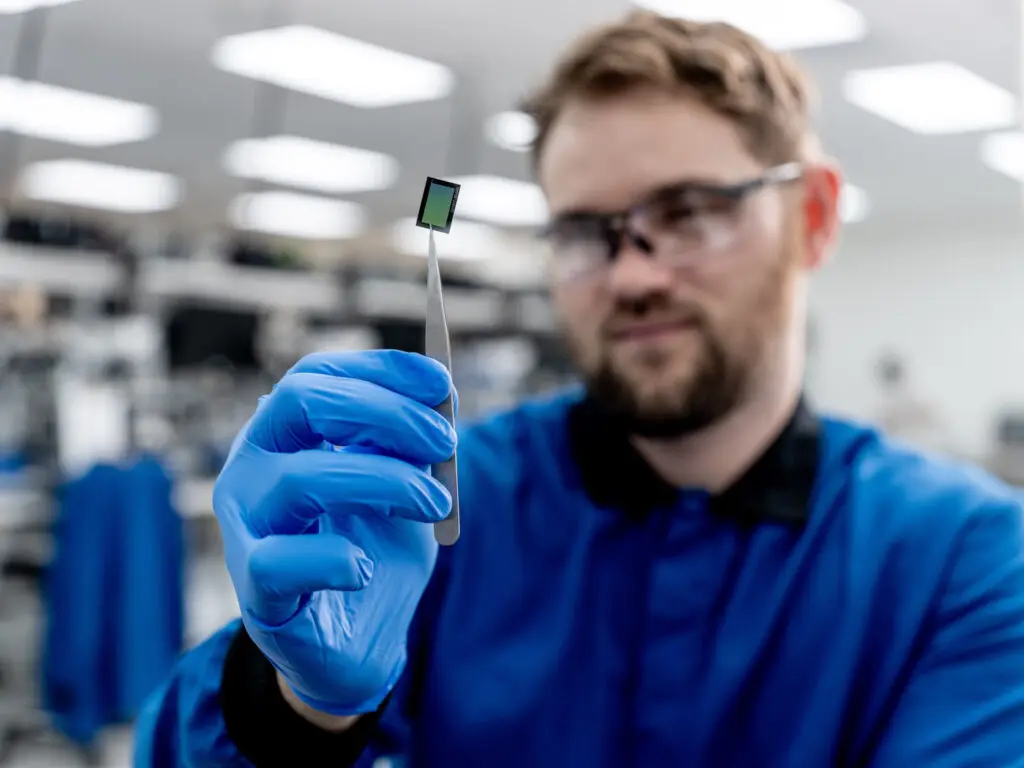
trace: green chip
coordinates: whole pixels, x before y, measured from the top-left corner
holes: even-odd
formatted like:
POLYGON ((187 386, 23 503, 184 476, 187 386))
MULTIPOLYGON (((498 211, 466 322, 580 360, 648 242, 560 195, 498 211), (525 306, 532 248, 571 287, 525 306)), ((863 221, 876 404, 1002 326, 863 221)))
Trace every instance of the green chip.
POLYGON ((418 226, 444 233, 448 233, 451 227, 459 193, 460 185, 434 178, 428 177, 426 182, 417 220, 418 226))

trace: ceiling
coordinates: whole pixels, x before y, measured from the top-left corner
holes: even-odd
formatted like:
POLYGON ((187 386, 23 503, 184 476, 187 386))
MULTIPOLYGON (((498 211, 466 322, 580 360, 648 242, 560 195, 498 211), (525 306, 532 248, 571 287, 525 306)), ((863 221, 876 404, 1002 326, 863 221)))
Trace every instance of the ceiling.
MULTIPOLYGON (((140 227, 206 230, 222 225, 229 200, 243 187, 221 171, 221 155, 229 142, 252 135, 257 85, 211 67, 210 50, 221 35, 263 28, 269 20, 308 23, 449 65, 456 73, 459 87, 451 100, 376 110, 360 110, 298 94, 287 94, 283 116, 272 130, 387 152, 400 160, 401 174, 393 189, 351 197, 368 205, 377 228, 416 212, 424 177, 487 173, 529 179, 526 157, 487 145, 481 128, 487 116, 510 107, 540 77, 561 47, 588 24, 617 16, 629 6, 621 0, 524 0, 514 3, 484 3, 467 0, 378 0, 368 3, 279 0, 279 9, 251 0, 84 0, 49 11, 39 76, 45 82, 152 104, 161 112, 161 131, 149 141, 103 149, 78 149, 40 141, 24 141, 19 148, 18 161, 80 157, 171 172, 185 179, 186 197, 177 212, 135 220, 140 227)), ((979 134, 932 138, 914 135, 846 103, 839 95, 840 78, 848 69, 949 59, 1016 93, 1021 92, 1021 5, 1007 0, 852 0, 866 15, 872 32, 865 42, 801 53, 822 91, 821 131, 828 148, 844 162, 850 181, 868 191, 874 214, 860 227, 921 226, 957 218, 973 221, 1007 220, 1020 215, 1020 186, 984 167, 978 159, 979 134)), ((0 68, 7 72, 23 16, 0 16, 0 68)))

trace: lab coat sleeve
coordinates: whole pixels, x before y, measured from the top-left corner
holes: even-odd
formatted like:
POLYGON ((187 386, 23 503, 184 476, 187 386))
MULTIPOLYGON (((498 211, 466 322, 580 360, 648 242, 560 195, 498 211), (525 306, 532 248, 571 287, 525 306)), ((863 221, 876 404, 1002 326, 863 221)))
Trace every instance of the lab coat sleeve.
POLYGON ((948 567, 945 582, 937 592, 932 620, 921 640, 921 650, 910 670, 870 764, 871 768, 905 768, 912 765, 933 768, 1024 768, 1024 511, 1020 502, 1008 501, 990 504, 967 517, 948 567))
POLYGON ((222 675, 226 657, 239 630, 240 622, 235 621, 183 656, 171 677, 147 699, 135 723, 133 768, 248 768, 252 768, 228 736, 219 701, 222 675))
POLYGON ((136 724, 134 767, 141 768, 246 768, 292 764, 315 768, 319 766, 368 768, 376 754, 371 744, 377 736, 380 717, 390 703, 386 700, 379 712, 362 717, 356 726, 342 734, 333 734, 316 728, 292 711, 279 692, 275 671, 249 637, 238 620, 183 657, 171 679, 149 699, 136 724))
POLYGON ((433 575, 418 608, 409 633, 409 659, 404 676, 377 713, 361 718, 359 725, 344 734, 329 734, 314 727, 292 712, 279 693, 274 670, 245 632, 241 622, 236 620, 182 657, 172 677, 148 699, 136 723, 134 768, 258 768, 263 765, 293 764, 311 768, 320 766, 369 768, 378 756, 401 758, 408 754, 422 678, 421 664, 425 662, 435 619, 447 583, 450 549, 442 549, 433 575))

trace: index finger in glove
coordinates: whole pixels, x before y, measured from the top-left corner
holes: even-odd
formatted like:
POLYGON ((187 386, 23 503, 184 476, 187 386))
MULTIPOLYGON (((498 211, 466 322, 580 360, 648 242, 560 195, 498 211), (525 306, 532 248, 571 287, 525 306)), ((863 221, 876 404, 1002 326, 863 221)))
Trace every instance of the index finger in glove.
POLYGON ((289 453, 320 446, 325 442, 338 446, 359 446, 371 448, 384 454, 419 464, 430 464, 444 461, 453 455, 456 443, 455 431, 441 415, 426 405, 367 381, 307 373, 293 373, 285 377, 271 395, 261 404, 249 425, 247 438, 256 446, 279 453, 289 453))
POLYGON ((438 406, 450 394, 453 400, 454 412, 458 414, 458 395, 447 369, 437 361, 420 354, 390 349, 314 353, 304 357, 290 369, 289 373, 310 373, 357 379, 373 383, 432 407, 438 406))
MULTIPOLYGON (((250 532, 258 538, 276 534, 302 534, 320 517, 325 515, 341 522, 353 515, 377 520, 389 517, 431 524, 444 519, 451 511, 451 498, 445 487, 424 471, 408 463, 390 457, 370 454, 313 450, 300 453, 275 456, 273 461, 262 465, 258 503, 251 504, 245 520, 250 532)), ((230 509, 230 504, 223 504, 222 509, 230 509)))

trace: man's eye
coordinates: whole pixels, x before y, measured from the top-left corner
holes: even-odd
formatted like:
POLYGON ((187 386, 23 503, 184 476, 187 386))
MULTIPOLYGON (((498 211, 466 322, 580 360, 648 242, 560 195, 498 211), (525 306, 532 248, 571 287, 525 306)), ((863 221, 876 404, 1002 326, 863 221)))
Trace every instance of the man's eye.
POLYGON ((687 201, 680 201, 661 205, 650 211, 650 225, 656 228, 667 229, 677 229, 691 227, 702 218, 703 212, 700 208, 687 201))
POLYGON ((691 205, 678 205, 667 207, 658 212, 658 218, 665 223, 677 223, 691 220, 698 215, 697 209, 691 205))

